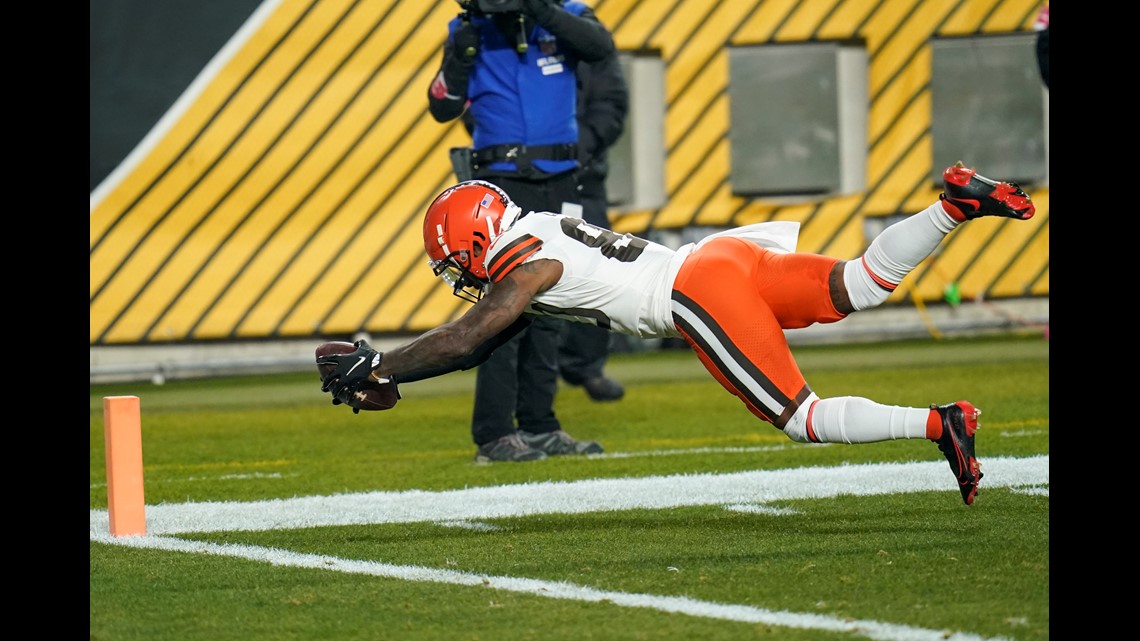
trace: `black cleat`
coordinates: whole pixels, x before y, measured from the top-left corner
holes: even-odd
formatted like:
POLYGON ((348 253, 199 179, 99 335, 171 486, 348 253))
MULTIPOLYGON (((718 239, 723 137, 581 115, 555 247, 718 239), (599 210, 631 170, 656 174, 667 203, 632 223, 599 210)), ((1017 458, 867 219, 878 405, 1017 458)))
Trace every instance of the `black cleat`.
POLYGON ((962 497, 966 505, 972 505, 978 489, 978 484, 983 476, 974 452, 975 434, 978 427, 978 417, 981 411, 965 400, 941 406, 931 405, 929 408, 938 412, 942 422, 942 435, 937 441, 939 449, 945 455, 958 482, 962 497))
POLYGON ((603 402, 620 400, 624 395, 624 389, 622 385, 614 380, 604 376, 600 376, 585 380, 583 386, 590 398, 596 402, 603 402))
POLYGON ((944 192, 939 196, 946 212, 957 221, 971 220, 983 216, 999 216, 1023 220, 1027 220, 1035 214, 1035 207, 1028 195, 1014 182, 998 182, 978 175, 974 169, 967 168, 959 161, 954 165, 943 171, 944 192))

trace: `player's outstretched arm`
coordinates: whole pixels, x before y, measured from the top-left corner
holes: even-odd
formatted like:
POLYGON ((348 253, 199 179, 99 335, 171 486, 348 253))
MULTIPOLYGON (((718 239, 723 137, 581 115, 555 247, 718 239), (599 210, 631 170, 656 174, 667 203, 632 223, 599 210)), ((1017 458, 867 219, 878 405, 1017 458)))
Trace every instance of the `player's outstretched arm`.
POLYGON ((543 259, 526 263, 514 269, 490 288, 489 292, 460 318, 429 331, 409 343, 386 352, 374 376, 384 377, 392 374, 447 366, 470 354, 486 342, 503 332, 523 314, 534 297, 554 285, 562 275, 562 264, 556 261, 543 259))
POLYGON ((496 349, 510 340, 531 324, 534 316, 523 314, 504 330, 478 346, 475 350, 445 366, 433 367, 406 372, 400 372, 392 375, 393 380, 397 379, 403 383, 414 382, 443 375, 456 371, 465 371, 478 366, 485 362, 496 349))

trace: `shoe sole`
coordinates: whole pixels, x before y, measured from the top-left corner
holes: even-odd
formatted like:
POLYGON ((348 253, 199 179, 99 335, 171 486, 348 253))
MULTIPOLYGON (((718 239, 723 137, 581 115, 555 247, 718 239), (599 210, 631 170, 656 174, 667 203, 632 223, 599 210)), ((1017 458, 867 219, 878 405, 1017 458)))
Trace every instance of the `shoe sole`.
POLYGON ((593 454, 600 454, 605 451, 600 446, 597 448, 590 448, 580 451, 574 449, 563 451, 553 451, 545 450, 535 446, 535 448, 545 453, 547 457, 562 456, 581 456, 593 454))
POLYGON ((501 460, 488 458, 490 457, 476 456, 473 463, 480 465, 488 465, 494 463, 522 463, 544 460, 548 457, 544 457, 529 459, 503 459, 501 460))
MULTIPOLYGON (((966 505, 972 505, 978 490, 979 483, 983 476, 977 458, 973 456, 966 457, 962 451, 957 439, 953 434, 951 440, 960 463, 964 462, 973 477, 973 481, 960 482, 960 486, 964 487, 969 486, 968 492, 963 493, 963 499, 966 505)), ((973 438, 978 428, 978 418, 982 411, 966 401, 960 401, 955 404, 962 410, 967 436, 973 438)))
POLYGON ((950 202, 959 212, 964 220, 976 218, 985 215, 993 215, 1007 217, 1019 220, 1027 220, 1033 217, 1035 213, 1035 208, 1029 200, 1028 196, 1024 196, 1026 208, 1020 211, 1006 201, 1012 196, 1018 197, 1019 189, 1006 182, 1000 182, 978 175, 975 170, 956 165, 944 170, 943 177, 944 181, 962 188, 967 188, 971 181, 975 179, 992 190, 987 196, 1004 206, 1008 213, 981 213, 982 205, 981 201, 970 198, 957 198, 945 193, 945 200, 950 202), (962 204, 973 207, 974 217, 966 216, 962 204))
POLYGON ((600 444, 590 441, 578 441, 570 437, 569 441, 555 439, 537 438, 535 434, 520 429, 519 434, 521 439, 527 446, 544 453, 547 457, 560 456, 572 456, 603 453, 604 449, 600 444), (543 441, 547 441, 544 445, 543 441))
POLYGON ((543 460, 548 457, 547 453, 539 451, 544 455, 527 459, 495 459, 478 453, 474 458, 474 462, 477 464, 489 464, 499 462, 511 463, 536 461, 543 460))

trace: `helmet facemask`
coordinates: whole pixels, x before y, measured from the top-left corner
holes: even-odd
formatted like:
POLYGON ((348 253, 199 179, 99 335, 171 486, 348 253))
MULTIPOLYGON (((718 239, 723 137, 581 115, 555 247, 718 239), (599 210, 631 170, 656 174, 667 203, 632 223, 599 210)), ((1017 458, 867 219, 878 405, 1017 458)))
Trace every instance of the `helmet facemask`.
POLYGON ((486 291, 487 283, 476 276, 465 265, 470 264, 469 251, 461 250, 450 253, 443 260, 429 260, 429 264, 432 268, 435 275, 439 277, 453 289, 453 295, 473 303, 478 302, 486 291))

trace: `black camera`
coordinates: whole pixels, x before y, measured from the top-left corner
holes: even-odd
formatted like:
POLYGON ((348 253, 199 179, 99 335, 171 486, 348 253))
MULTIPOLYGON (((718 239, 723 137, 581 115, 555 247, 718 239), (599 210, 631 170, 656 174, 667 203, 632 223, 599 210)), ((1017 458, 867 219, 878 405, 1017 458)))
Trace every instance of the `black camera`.
POLYGON ((522 0, 467 0, 464 2, 460 2, 466 10, 479 13, 488 14, 500 13, 523 12, 523 4, 522 0))

